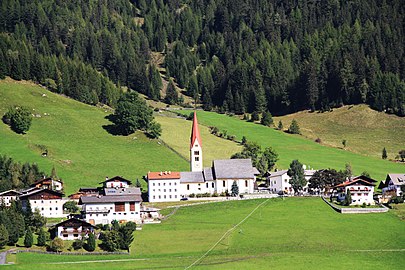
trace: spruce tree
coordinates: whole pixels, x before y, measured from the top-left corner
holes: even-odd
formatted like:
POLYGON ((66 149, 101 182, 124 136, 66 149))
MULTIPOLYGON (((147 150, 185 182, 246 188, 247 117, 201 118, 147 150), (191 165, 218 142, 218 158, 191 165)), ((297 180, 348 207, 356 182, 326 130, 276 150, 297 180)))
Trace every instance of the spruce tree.
POLYGON ((7 229, 4 224, 0 224, 0 248, 2 248, 7 244, 9 239, 9 235, 7 229))
POLYGON ((298 125, 298 122, 294 119, 293 119, 291 124, 288 130, 289 133, 294 134, 301 134, 300 129, 298 125))
POLYGON ((283 129, 283 125, 281 120, 279 120, 278 126, 278 130, 282 130, 283 129))
POLYGON ((385 146, 382 151, 382 159, 387 159, 387 152, 385 146))
POLYGON ((271 113, 269 111, 265 111, 267 112, 264 112, 262 117, 261 120, 261 124, 265 126, 272 126, 273 124, 273 119, 271 113))
POLYGON ((30 226, 27 226, 27 228, 24 240, 24 246, 28 248, 32 246, 33 244, 33 234, 31 230, 30 226))
POLYGON ((87 246, 86 250, 91 252, 95 250, 96 246, 96 242, 94 233, 90 233, 87 239, 87 246))
POLYGON ((239 192, 239 188, 236 181, 233 181, 233 183, 231 189, 231 196, 235 197, 238 196, 239 192))
POLYGON ((38 237, 37 240, 37 245, 40 246, 45 246, 46 244, 46 233, 42 227, 41 227, 39 231, 38 237))
POLYGON ((352 202, 350 189, 347 189, 346 196, 345 195, 345 199, 344 203, 345 201, 345 206, 349 206, 352 202))

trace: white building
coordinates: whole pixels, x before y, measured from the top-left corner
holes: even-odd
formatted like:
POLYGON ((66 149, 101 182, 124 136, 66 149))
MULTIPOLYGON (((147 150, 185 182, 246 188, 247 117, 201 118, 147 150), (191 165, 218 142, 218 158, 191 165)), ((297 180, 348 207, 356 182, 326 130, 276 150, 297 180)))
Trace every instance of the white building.
POLYGON ((54 237, 58 237, 62 239, 63 240, 71 240, 82 239, 82 237, 87 238, 90 233, 94 233, 94 231, 95 227, 91 224, 87 222, 74 218, 70 218, 70 219, 63 221, 59 223, 54 226, 54 237))
POLYGON ((0 205, 2 205, 2 204, 7 207, 9 207, 10 206, 12 201, 16 201, 19 197, 21 194, 21 193, 15 190, 7 190, 9 191, 5 191, 1 193, 0 194, 0 205))
POLYGON ((23 209, 26 209, 28 200, 32 208, 33 213, 37 208, 41 215, 45 217, 64 217, 63 210, 63 204, 67 201, 62 198, 63 194, 59 192, 53 190, 45 189, 33 189, 26 193, 21 195, 19 198, 22 202, 23 209))
POLYGON ((102 186, 105 188, 128 188, 132 183, 131 181, 119 176, 114 176, 116 177, 110 178, 106 177, 106 180, 102 182, 99 183, 104 185, 102 186))
POLYGON ((140 212, 140 205, 142 201, 140 188, 117 188, 105 188, 105 195, 91 196, 82 196, 79 201, 79 205, 82 205, 82 211, 85 221, 93 225, 98 224, 109 224, 113 221, 116 220, 121 223, 130 221, 138 223, 141 221, 140 212))
POLYGON ((363 203, 373 205, 375 204, 373 197, 375 183, 371 182, 376 181, 369 178, 359 176, 361 177, 356 177, 351 180, 345 181, 345 182, 334 187, 338 192, 347 194, 347 191, 350 190, 352 202, 350 205, 362 205, 363 203), (372 181, 367 181, 367 179, 373 180, 372 181))
POLYGON ((379 188, 383 190, 382 191, 383 195, 387 195, 386 194, 399 196, 403 195, 401 188, 405 187, 405 174, 394 174, 390 173, 392 174, 387 174, 386 180, 381 182, 379 186, 379 188))
POLYGON ((151 172, 147 173, 149 202, 177 201, 183 198, 188 197, 192 194, 212 194, 231 193, 231 188, 234 181, 238 184, 239 193, 253 193, 256 176, 259 172, 253 167, 250 159, 242 159, 214 160, 212 166, 204 168, 202 160, 202 143, 198 127, 198 123, 196 113, 194 114, 191 137, 190 152, 190 172, 173 172, 169 171, 151 172))
MULTIPOLYGON (((270 190, 271 191, 275 193, 282 191, 286 194, 294 194, 294 190, 289 182, 291 178, 288 174, 287 175, 288 170, 282 170, 275 172, 271 172, 267 179, 268 186, 270 190)), ((309 180, 316 171, 317 170, 304 170, 304 176, 307 181, 307 184, 303 187, 303 192, 308 192, 308 186, 309 180)))
POLYGON ((40 189, 48 189, 58 191, 62 191, 63 189, 63 183, 61 180, 53 179, 52 177, 48 177, 48 178, 39 179, 30 186, 33 187, 40 189))

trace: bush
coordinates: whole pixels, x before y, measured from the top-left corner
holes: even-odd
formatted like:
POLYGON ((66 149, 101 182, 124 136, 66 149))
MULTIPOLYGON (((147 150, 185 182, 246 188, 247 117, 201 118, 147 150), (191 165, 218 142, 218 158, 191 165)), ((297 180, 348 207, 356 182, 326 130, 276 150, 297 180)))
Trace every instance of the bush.
POLYGON ((316 139, 315 140, 316 143, 321 143, 321 139, 319 137, 316 139))
POLYGON ((235 135, 227 135, 227 139, 233 141, 235 141, 236 137, 235 135))
POLYGON ((62 251, 64 247, 64 243, 62 239, 57 237, 53 239, 49 245, 49 250, 52 251, 56 252, 60 252, 62 251))
POLYGON ((365 207, 367 206, 365 202, 362 202, 364 203, 360 206, 363 208, 367 208, 365 207))
POLYGON ((91 252, 95 250, 96 246, 95 235, 92 233, 90 233, 87 240, 86 250, 91 252))
POLYGON ((188 197, 193 198, 197 196, 193 193, 192 193, 188 195, 190 196, 188 197))
POLYGON ((219 196, 217 192, 214 192, 212 195, 212 197, 218 197, 219 196))
POLYGON ((252 122, 257 121, 260 119, 259 113, 255 111, 251 114, 251 120, 252 122))
POLYGON ((82 248, 83 248, 84 242, 83 244, 83 240, 79 239, 75 240, 72 244, 72 248, 75 250, 78 250, 82 248))
POLYGON ((32 120, 32 116, 30 112, 27 108, 23 107, 11 107, 6 113, 3 117, 3 122, 9 125, 10 125, 11 129, 17 133, 23 134, 27 132, 29 129, 31 125, 32 120))
POLYGON ((288 132, 291 134, 301 134, 300 129, 298 123, 295 119, 293 119, 289 128, 288 127, 288 132))

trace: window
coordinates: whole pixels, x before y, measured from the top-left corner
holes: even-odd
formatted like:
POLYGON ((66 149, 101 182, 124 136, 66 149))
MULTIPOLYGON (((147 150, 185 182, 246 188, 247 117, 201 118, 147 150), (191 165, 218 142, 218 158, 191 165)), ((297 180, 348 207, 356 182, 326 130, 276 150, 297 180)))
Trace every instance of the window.
POLYGON ((154 194, 153 199, 155 199, 155 195, 154 194))
POLYGON ((190 186, 191 185, 187 184, 187 190, 190 190, 190 186))
POLYGON ((194 151, 194 155, 199 155, 199 151, 194 151))
POLYGON ((159 195, 159 199, 161 199, 161 195, 159 195))
POLYGON ((167 183, 163 183, 163 186, 167 185, 165 184, 167 183))
POLYGON ((169 193, 170 192, 173 190, 169 189, 169 193))
POLYGON ((125 202, 116 202, 114 203, 115 207, 115 212, 124 212, 125 210, 125 202))
POLYGON ((174 189, 175 192, 177 192, 177 189, 174 189))
POLYGON ((103 214, 103 216, 107 216, 107 214, 103 214))
POLYGON ((76 234, 73 234, 74 237, 78 237, 80 235, 76 234))
POLYGON ((155 186, 155 183, 153 183, 153 186, 155 186))
POLYGON ((166 199, 166 195, 164 195, 164 199, 166 199))
POLYGON ((224 180, 223 182, 223 187, 227 186, 226 185, 226 182, 224 180))
POLYGON ((170 200, 172 197, 172 195, 169 195, 170 200))
POLYGON ((135 202, 130 202, 130 211, 135 211, 135 202))
POLYGON ((160 186, 160 183, 158 183, 158 186, 160 186))
POLYGON ((166 192, 166 189, 162 190, 165 192, 166 192))
POLYGON ((214 181, 212 184, 212 188, 214 188, 214 181))
POLYGON ((208 188, 208 183, 206 183, 206 188, 208 188))
POLYGON ((174 184, 175 185, 177 185, 176 181, 174 184))
POLYGON ((58 210, 58 207, 55 207, 55 210, 58 210))
POLYGON ((245 187, 248 187, 248 182, 249 181, 245 180, 245 187))
POLYGON ((177 195, 175 195, 175 198, 177 198, 177 195))
POLYGON ((195 157, 195 161, 199 161, 199 157, 195 157))
POLYGON ((68 234, 63 234, 63 237, 66 238, 68 237, 68 234))
POLYGON ((198 144, 195 144, 195 147, 198 147, 198 144))
POLYGON ((42 206, 41 210, 43 211, 44 209, 42 206))
POLYGON ((49 210, 50 210, 51 212, 52 208, 51 206, 49 210))
POLYGON ((171 185, 171 182, 169 182, 169 185, 171 185))

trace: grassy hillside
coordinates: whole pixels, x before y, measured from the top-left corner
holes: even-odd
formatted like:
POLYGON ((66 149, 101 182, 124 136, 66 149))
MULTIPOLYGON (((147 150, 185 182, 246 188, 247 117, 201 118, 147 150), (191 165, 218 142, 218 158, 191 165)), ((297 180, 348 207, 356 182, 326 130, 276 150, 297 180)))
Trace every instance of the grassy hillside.
MULTIPOLYGON (((190 142, 190 134, 192 122, 177 118, 161 116, 157 116, 157 120, 162 126, 163 132, 161 137, 167 144, 189 160, 189 144, 184 142, 190 142)), ((234 153, 241 151, 241 147, 239 144, 219 138, 210 134, 208 127, 204 126, 200 126, 200 132, 202 137, 204 166, 210 166, 213 159, 227 159, 234 153)))
MULTIPOLYGON (((229 134, 236 135, 239 140, 244 136, 249 140, 259 142, 263 147, 272 146, 278 153, 280 159, 277 164, 278 169, 287 168, 293 159, 298 159, 304 164, 308 165, 316 169, 329 168, 343 169, 346 163, 350 163, 355 174, 359 174, 366 170, 373 177, 380 180, 384 178, 388 172, 397 173, 405 172, 405 165, 383 160, 378 157, 368 157, 345 150, 330 147, 318 144, 301 136, 288 134, 280 131, 257 124, 240 120, 236 118, 211 112, 198 111, 198 115, 199 123, 208 126, 215 126, 222 130, 227 130, 229 134)), ((181 113, 188 115, 189 111, 181 111, 181 113)))
POLYGON ((54 94, 42 88, 26 82, 17 82, 3 79, 0 83, 0 115, 2 116, 10 105, 20 105, 28 107, 34 114, 40 116, 34 118, 31 128, 27 134, 19 135, 10 130, 6 124, 0 123, 0 154, 5 154, 23 162, 37 162, 42 169, 50 173, 52 166, 56 167, 58 174, 65 182, 65 191, 68 195, 82 186, 95 186, 107 176, 121 175, 132 180, 139 179, 149 171, 156 170, 188 170, 188 163, 173 152, 155 140, 150 140, 141 133, 136 133, 127 137, 110 135, 102 126, 112 124, 103 117, 111 113, 109 111, 80 103, 76 101, 54 94), (45 158, 41 157, 43 147, 49 150, 49 156, 45 158))
POLYGON ((297 120, 301 129, 303 135, 313 140, 320 138, 323 144, 329 145, 335 147, 342 147, 342 140, 346 138, 347 142, 346 149, 350 151, 379 158, 382 154, 383 147, 387 147, 388 157, 393 160, 400 150, 405 148, 405 117, 400 117, 372 110, 366 105, 359 105, 357 106, 346 106, 335 109, 331 112, 317 113, 311 113, 307 111, 300 112, 281 117, 275 117, 275 125, 280 120, 284 123, 284 128, 288 128, 293 118, 297 120))
POLYGON ((70 269, 73 263, 81 269, 151 269, 156 268, 183 269, 198 259, 208 250, 230 229, 241 221, 260 204, 265 201, 249 218, 220 242, 195 268, 202 269, 377 269, 402 269, 405 262, 404 250, 405 242, 405 223, 391 212, 381 214, 345 215, 336 213, 319 198, 288 198, 282 199, 234 201, 180 208, 174 216, 159 225, 145 225, 142 231, 136 231, 130 256, 54 256, 23 253, 17 255, 17 264, 10 269, 30 269, 34 268, 49 269, 70 269), (117 260, 108 262, 104 260, 117 260))

